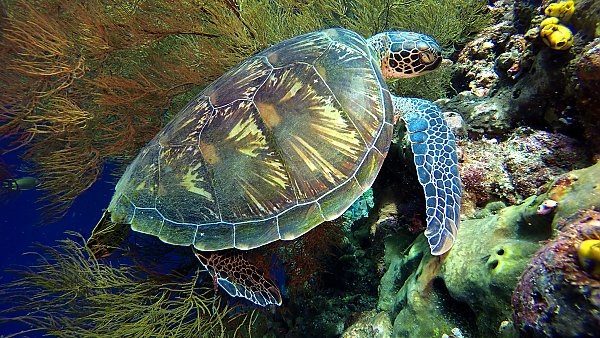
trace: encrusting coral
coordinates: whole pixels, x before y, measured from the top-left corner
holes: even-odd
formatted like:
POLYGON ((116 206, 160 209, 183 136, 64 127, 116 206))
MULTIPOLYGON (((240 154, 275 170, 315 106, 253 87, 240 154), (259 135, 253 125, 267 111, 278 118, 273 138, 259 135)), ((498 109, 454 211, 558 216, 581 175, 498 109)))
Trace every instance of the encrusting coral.
POLYGON ((582 249, 576 250, 585 242, 589 235, 600 230, 600 213, 594 211, 580 212, 564 221, 556 238, 548 242, 536 253, 521 277, 512 297, 512 302, 514 310, 513 318, 516 326, 522 335, 528 337, 556 337, 561 336, 594 337, 600 329, 600 279, 587 271, 579 264, 578 255, 581 260, 582 249))

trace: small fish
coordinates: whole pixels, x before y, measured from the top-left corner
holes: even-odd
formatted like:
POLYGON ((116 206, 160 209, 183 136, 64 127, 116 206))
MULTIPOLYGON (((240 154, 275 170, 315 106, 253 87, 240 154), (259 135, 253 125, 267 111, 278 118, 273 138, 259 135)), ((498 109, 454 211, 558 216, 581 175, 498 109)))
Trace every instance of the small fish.
POLYGON ((35 189, 39 182, 38 182, 37 178, 28 176, 24 177, 13 179, 12 178, 3 180, 1 183, 1 188, 6 190, 17 191, 31 190, 35 189))
POLYGON ((550 199, 547 199, 540 204, 536 212, 540 215, 547 215, 552 213, 557 208, 558 204, 559 203, 554 200, 550 199))

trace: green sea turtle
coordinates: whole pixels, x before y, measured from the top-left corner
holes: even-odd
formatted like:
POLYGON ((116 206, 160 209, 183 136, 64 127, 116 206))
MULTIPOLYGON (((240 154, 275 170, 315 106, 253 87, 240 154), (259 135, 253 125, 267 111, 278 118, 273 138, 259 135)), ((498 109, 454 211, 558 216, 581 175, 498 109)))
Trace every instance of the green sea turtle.
MULTIPOLYGON (((413 32, 384 32, 367 39, 350 30, 335 28, 297 36, 277 44, 245 60, 208 86, 197 96, 157 135, 140 152, 121 178, 105 215, 118 224, 129 224, 134 231, 153 235, 170 244, 194 247, 198 251, 215 251, 232 248, 247 250, 278 240, 293 240, 325 221, 337 218, 372 184, 388 151, 395 121, 401 117, 407 127, 419 179, 425 191, 427 222, 426 234, 433 255, 442 255, 451 248, 457 232, 461 194, 454 137, 437 107, 427 100, 392 96, 388 90, 385 79, 413 77, 436 69, 441 63, 440 47, 431 37, 413 32)), ((281 296, 276 286, 237 258, 219 257, 216 261, 199 254, 200 260, 215 278, 216 283, 231 295, 244 297, 259 305, 281 304, 281 296)))

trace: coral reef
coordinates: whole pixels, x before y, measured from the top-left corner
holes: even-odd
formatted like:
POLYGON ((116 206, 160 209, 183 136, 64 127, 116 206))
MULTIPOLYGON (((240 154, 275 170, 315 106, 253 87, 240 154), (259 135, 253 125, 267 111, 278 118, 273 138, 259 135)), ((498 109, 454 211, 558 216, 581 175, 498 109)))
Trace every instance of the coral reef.
POLYGON ((528 239, 523 239, 519 234, 518 224, 524 222, 523 218, 532 212, 529 201, 520 206, 508 208, 486 218, 463 221, 454 248, 443 261, 429 255, 420 248, 422 239, 415 242, 406 258, 412 257, 412 264, 399 262, 398 266, 405 274, 399 274, 391 267, 381 281, 380 308, 392 310, 397 313, 394 324, 395 332, 401 336, 414 337, 429 336, 438 332, 448 332, 456 326, 468 335, 481 336, 495 335, 501 323, 510 318, 511 312, 508 306, 516 280, 528 261, 530 256, 538 247, 537 240, 544 237, 544 231, 528 239), (392 308, 381 303, 381 299, 392 299, 392 308))
POLYGON ((363 218, 368 217, 370 211, 374 206, 373 196, 373 192, 372 188, 369 188, 352 204, 344 214, 344 217, 349 221, 346 223, 352 223, 363 218))
POLYGON ((594 165, 589 167, 577 170, 564 174, 553 182, 550 186, 548 192, 544 195, 548 199, 552 199, 558 203, 554 214, 553 222, 554 228, 558 228, 558 223, 567 219, 579 211, 596 208, 600 208, 600 187, 597 183, 600 176, 600 161, 594 165))
MULTIPOLYGON (((489 6, 494 21, 451 58, 456 59, 452 84, 460 92, 456 96, 435 101, 444 110, 462 116, 458 143, 462 154, 461 171, 465 194, 463 213, 474 218, 462 220, 455 246, 446 257, 438 258, 429 255, 424 237, 411 234, 409 227, 418 228, 419 211, 409 179, 413 173, 402 161, 410 162, 410 155, 403 154, 401 141, 392 147, 375 190, 375 207, 365 225, 353 227, 353 237, 374 247, 384 246, 384 255, 375 248, 368 252, 378 268, 373 272, 381 276, 376 313, 385 312, 394 322, 392 336, 413 337, 450 335, 456 327, 466 336, 490 336, 517 337, 519 333, 513 322, 512 297, 520 275, 529 264, 536 250, 557 231, 559 225, 582 208, 600 207, 597 189, 600 164, 581 170, 571 170, 592 165, 592 156, 599 148, 589 148, 589 144, 599 144, 592 136, 597 130, 596 72, 597 42, 591 43, 593 36, 585 33, 593 15, 589 11, 595 4, 591 1, 575 2, 577 9, 567 24, 573 33, 573 44, 569 50, 554 50, 545 45, 538 35, 529 35, 528 31, 539 26, 549 2, 499 0, 489 6)), ((351 325, 345 331, 349 334, 354 332, 351 325)))
MULTIPOLYGON (((591 110, 595 97, 590 90, 596 83, 586 83, 582 89, 577 83, 575 60, 581 59, 582 49, 590 49, 589 43, 593 40, 594 33, 589 33, 589 27, 600 21, 593 11, 595 5, 588 1, 576 2, 577 9, 569 22, 569 27, 573 32, 573 48, 568 51, 553 50, 545 46, 539 37, 539 25, 544 18, 542 9, 550 3, 545 1, 540 8, 533 2, 496 1, 493 6, 494 23, 466 45, 459 55, 457 67, 464 78, 453 82, 460 94, 452 98, 437 102, 444 110, 455 111, 463 115, 471 137, 499 137, 519 125, 526 124, 536 129, 550 128, 568 135, 577 135, 581 128, 586 128, 591 134, 596 118, 586 119, 584 111, 591 110), (581 109, 572 109, 576 106, 586 106, 581 109)), ((595 142, 590 136, 590 142, 595 142)))
POLYGON ((579 111, 579 116, 582 121, 584 130, 584 135, 594 151, 596 156, 600 156, 600 140, 597 136, 600 125, 600 98, 597 94, 600 90, 600 37, 597 37, 594 41, 587 45, 577 59, 575 64, 576 70, 576 78, 577 84, 575 96, 576 98, 576 106, 579 111))
POLYGON ((520 128, 513 131, 505 141, 483 139, 478 141, 466 140, 458 140, 462 151, 461 176, 464 187, 463 202, 463 213, 470 216, 476 209, 484 206, 490 202, 499 200, 512 204, 520 203, 527 196, 540 193, 540 189, 543 185, 575 167, 582 167, 588 164, 584 150, 576 140, 561 134, 535 130, 527 128, 520 128))
POLYGON ((462 115, 469 139, 463 135, 458 140, 461 154, 461 175, 465 191, 463 209, 464 214, 478 217, 462 221, 455 248, 441 261, 427 254, 422 236, 409 245, 411 237, 403 232, 409 222, 399 215, 412 214, 399 211, 405 204, 396 200, 393 208, 388 204, 379 207, 393 210, 385 217, 370 219, 374 244, 383 236, 386 250, 377 270, 384 272, 379 289, 378 310, 386 311, 394 320, 394 336, 439 336, 459 327, 466 335, 516 337, 519 333, 513 324, 511 298, 519 277, 540 245, 538 241, 550 238, 558 223, 583 208, 599 207, 594 176, 600 170, 598 165, 580 171, 566 172, 592 164, 587 144, 597 142, 591 135, 597 131, 597 101, 594 94, 598 82, 595 76, 596 41, 582 49, 591 37, 583 35, 580 17, 590 16, 588 12, 576 12, 569 22, 575 34, 573 46, 568 52, 549 49, 538 39, 526 34, 529 28, 539 24, 540 7, 530 2, 497 1, 491 9, 496 21, 465 46, 458 56, 457 69, 464 78, 453 81, 456 88, 464 91, 452 98, 435 101, 442 109, 462 115), (582 139, 581 127, 586 130, 587 140, 582 139), (576 76, 587 79, 575 84, 576 76), (506 208, 504 203, 519 205, 506 208), (525 123, 529 128, 516 128, 525 123))
POLYGON ((568 220, 563 221, 558 236, 544 245, 534 256, 521 277, 512 297, 512 302, 514 310, 514 322, 523 337, 595 337, 600 330, 600 279, 584 270, 578 261, 577 247, 586 239, 589 233, 597 232, 600 228, 600 213, 593 211, 588 211, 576 214, 568 220))
MULTIPOLYGON (((443 45, 444 55, 453 65, 422 78, 390 84, 393 93, 436 100, 458 136, 464 192, 463 217, 455 247, 444 258, 431 257, 422 234, 424 209, 411 158, 399 135, 371 195, 356 202, 344 221, 322 225, 286 246, 267 247, 249 257, 267 272, 277 261, 289 276, 283 292, 285 307, 270 316, 262 329, 271 336, 356 336, 391 337, 456 336, 496 336, 587 335, 598 331, 599 287, 593 264, 577 251, 580 243, 597 235, 587 229, 599 216, 588 210, 589 222, 573 216, 581 209, 600 208, 598 185, 600 164, 578 171, 600 157, 600 37, 600 1, 576 0, 575 11, 560 11, 569 1, 389 1, 381 0, 235 1, 183 2, 79 1, 1 1, 0 63, 7 65, 0 82, 0 134, 9 144, 2 152, 17 150, 33 165, 32 174, 40 179, 49 218, 60 217, 73 199, 93 184, 108 161, 122 166, 199 90, 237 62, 275 42, 308 31, 333 26, 350 28, 365 36, 390 28, 414 30, 432 35, 443 45), (558 49, 557 32, 569 35, 561 26, 568 29, 573 39, 558 49), (560 16, 558 21, 543 23, 553 30, 539 29, 548 14, 560 16), (575 312, 574 299, 585 311, 575 312)), ((261 324, 237 306, 228 307, 213 293, 210 277, 205 280, 187 267, 185 276, 162 275, 141 264, 119 268, 89 258, 82 247, 66 241, 63 248, 45 253, 39 269, 26 272, 12 290, 17 297, 36 295, 40 305, 29 318, 16 317, 35 328, 58 336, 137 335, 223 335, 261 324), (73 280, 60 271, 73 271, 73 280), (110 316, 109 308, 122 317, 110 316)), ((15 310, 32 310, 23 302, 15 310)), ((128 260, 140 261, 131 251, 128 260)))
MULTIPOLYGON (((600 195, 597 191, 597 178, 600 173, 600 163, 593 166, 564 174, 547 187, 548 191, 543 194, 527 198, 521 204, 504 208, 491 204, 487 213, 480 212, 481 217, 462 221, 455 245, 448 255, 441 259, 428 254, 424 236, 420 236, 406 249, 406 240, 399 235, 387 238, 385 262, 387 269, 380 282, 378 308, 389 312, 394 318, 394 335, 413 337, 438 335, 458 326, 467 336, 518 336, 512 324, 511 299, 519 277, 523 271, 530 263, 531 258, 541 245, 538 241, 550 238, 555 231, 580 208, 600 208, 600 195), (545 204, 550 199, 557 203, 547 214, 538 212, 540 206, 545 204)), ((571 252, 577 252, 576 243, 571 243, 571 252)), ((581 270, 576 257, 571 257, 573 262, 581 270)), ((580 332, 592 332, 579 327, 580 332)))
MULTIPOLYGON (((2 152, 19 151, 40 179, 47 220, 54 220, 62 216, 74 199, 95 182, 107 162, 117 163, 116 175, 136 152, 200 89, 242 59, 274 43, 298 34, 331 26, 351 28, 364 36, 392 28, 417 30, 435 36, 451 54, 489 22, 485 1, 430 0, 419 3, 378 0, 336 1, 240 1, 224 0, 204 2, 124 1, 89 1, 84 4, 76 1, 37 0, 2 2, 0 62, 7 65, 5 74, 0 79, 0 136, 9 144, 2 152)), ((316 334, 339 335, 353 313, 362 313, 375 303, 376 271, 369 245, 369 227, 356 225, 359 221, 342 227, 322 225, 288 247, 277 249, 277 254, 290 274, 288 290, 297 303, 291 302, 291 310, 297 318, 289 331, 305 334, 307 327, 316 334), (340 257, 329 255, 331 247, 340 257), (338 249, 337 240, 344 242, 338 249)), ((198 300, 199 295, 209 295, 182 277, 180 287, 190 287, 183 291, 168 283, 159 291, 153 283, 135 279, 137 286, 134 296, 116 286, 106 285, 106 293, 120 292, 124 303, 111 296, 112 304, 96 303, 84 295, 72 305, 105 309, 138 305, 140 301, 153 304, 151 300, 136 298, 144 290, 164 301, 198 300)), ((451 68, 446 68, 443 73, 393 88, 399 94, 438 99, 450 92, 451 68)), ((103 334, 93 330, 112 329, 121 324, 123 329, 112 333, 126 335, 132 316, 127 314, 119 318, 99 318, 97 329, 86 322, 72 326, 71 335, 103 334)), ((40 320, 30 323, 52 334, 58 330, 52 323, 68 320, 75 308, 66 307, 65 312, 51 308, 51 300, 40 308, 40 320)), ((61 269, 68 271, 89 269, 82 258, 79 265, 61 264, 70 257, 84 257, 76 249, 65 248, 65 252, 56 255, 57 268, 48 275, 58 275, 61 269)), ((29 274, 18 294, 39 293, 41 298, 63 294, 45 285, 30 283, 34 274, 29 274)), ((109 265, 92 260, 93 267, 81 276, 81 282, 96 286, 89 280, 105 278, 101 271, 115 272, 109 265)), ((175 316, 181 322, 180 329, 203 325, 195 303, 188 303, 190 318, 198 314, 198 321, 175 316)), ((100 258, 120 248, 95 246, 92 240, 91 247, 100 258)), ((357 206, 353 219, 366 218, 370 201, 366 198, 366 205, 357 206)), ((159 304, 138 316, 144 325, 159 304)), ((160 336, 172 328, 159 332, 148 329, 144 334, 160 336)), ((200 336, 191 329, 181 335, 200 336)), ((40 269, 50 271, 50 265, 42 264, 40 269)), ((142 273, 154 274, 148 266, 142 273)), ((106 311, 98 311, 98 316, 104 316, 106 311)), ((223 319, 217 312, 213 319, 223 319)), ((172 306, 178 311, 180 302, 172 306)))
POLYGON ((360 316, 356 322, 347 328, 341 336, 343 338, 392 338, 392 325, 388 316, 385 312, 367 311, 360 316))

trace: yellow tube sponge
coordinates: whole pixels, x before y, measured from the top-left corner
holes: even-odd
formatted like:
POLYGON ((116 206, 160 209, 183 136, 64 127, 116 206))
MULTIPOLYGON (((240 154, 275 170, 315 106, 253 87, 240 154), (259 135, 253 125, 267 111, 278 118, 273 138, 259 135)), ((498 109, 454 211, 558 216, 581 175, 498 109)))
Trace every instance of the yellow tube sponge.
POLYGON ((574 12, 575 8, 574 1, 561 1, 563 2, 549 4, 544 13, 548 16, 557 17, 566 22, 570 19, 574 12))
POLYGON ((573 34, 569 28, 561 24, 547 24, 540 30, 540 35, 545 44, 554 49, 559 50, 567 50, 572 46, 573 42, 573 34))
POLYGON ((579 245, 578 249, 578 253, 579 261, 582 267, 587 271, 596 277, 600 278, 600 240, 594 240, 590 239, 584 241, 579 245))

